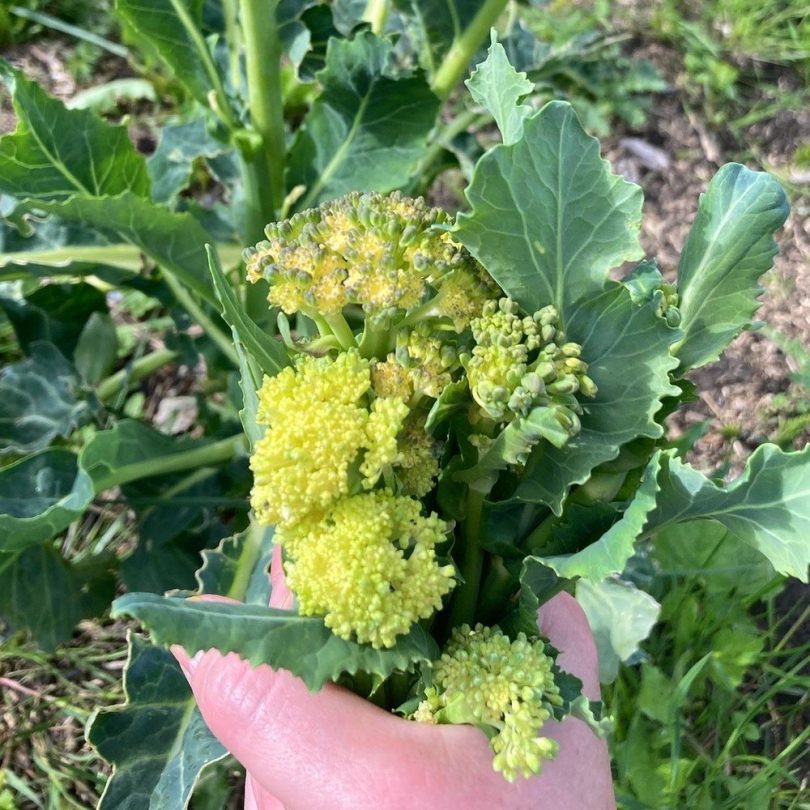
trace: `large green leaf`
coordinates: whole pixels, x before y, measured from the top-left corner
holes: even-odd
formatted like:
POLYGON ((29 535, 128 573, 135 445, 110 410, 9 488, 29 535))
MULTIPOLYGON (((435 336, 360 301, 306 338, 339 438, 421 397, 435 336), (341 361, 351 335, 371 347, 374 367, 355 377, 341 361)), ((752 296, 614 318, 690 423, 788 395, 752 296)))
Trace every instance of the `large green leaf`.
POLYGON ((222 594, 249 604, 268 605, 270 594, 269 566, 273 548, 273 528, 252 523, 244 532, 223 540, 216 550, 202 551, 203 563, 196 575, 200 592, 222 594))
POLYGON ((569 579, 580 577, 595 583, 609 576, 622 573, 627 562, 634 553, 635 542, 641 535, 649 513, 654 509, 659 488, 657 479, 660 466, 660 453, 656 453, 648 465, 640 484, 622 517, 598 540, 572 555, 545 558, 541 561, 550 567, 561 577, 569 579))
POLYGON ((673 524, 709 519, 721 524, 740 540, 759 550, 780 573, 797 577, 807 583, 810 563, 810 445, 802 451, 785 453, 774 445, 766 444, 757 448, 750 458, 742 475, 726 487, 717 484, 670 453, 662 457, 662 470, 659 476, 660 491, 656 508, 648 517, 645 532, 650 533, 673 524))
POLYGON ((126 21, 150 43, 180 81, 184 83, 199 102, 208 108, 210 92, 222 86, 222 81, 213 58, 200 28, 203 0, 116 0, 116 10, 126 21))
POLYGON ((50 343, 36 342, 30 345, 30 357, 20 362, 0 369, 0 453, 28 453, 44 449, 57 436, 67 436, 87 415, 87 405, 76 396, 78 381, 74 370, 59 351, 50 343))
POLYGON ((599 657, 600 679, 601 683, 610 683, 617 677, 620 662, 628 660, 638 649, 639 645, 649 634, 657 620, 661 605, 656 600, 630 583, 616 579, 609 579, 599 582, 582 579, 577 582, 576 597, 586 614, 597 645, 599 657))
POLYGON ((92 285, 84 283, 51 283, 40 286, 22 300, 0 298, 0 306, 13 326, 18 342, 24 351, 29 352, 32 345, 40 340, 55 344, 66 357, 72 356, 85 325, 94 313, 107 313, 105 294, 92 285))
POLYGON ((0 76, 11 92, 18 119, 18 129, 0 140, 0 190, 15 197, 48 200, 60 200, 77 194, 91 196, 114 195, 127 191, 142 197, 149 195, 149 179, 144 159, 135 150, 124 127, 111 127, 89 110, 69 110, 59 101, 50 97, 34 82, 29 80, 4 61, 0 59, 0 76))
POLYGON ((746 596, 757 594, 774 579, 775 573, 769 561, 753 547, 743 542, 723 525, 712 521, 693 521, 688 523, 673 524, 655 532, 655 538, 650 551, 663 575, 670 577, 681 577, 691 582, 699 581, 706 592, 713 598, 727 599, 731 593, 746 596))
POLYGON ((707 192, 701 196, 698 213, 691 229, 679 263, 678 284, 680 298, 681 326, 685 334, 676 351, 684 368, 695 368, 716 359, 729 342, 746 326, 759 306, 758 296, 763 292, 757 281, 771 266, 777 247, 773 235, 783 224, 789 212, 787 197, 779 182, 768 173, 751 171, 739 164, 730 163, 722 167, 710 182, 707 192))
POLYGON ((114 776, 109 780, 99 805, 99 810, 174 810, 186 807, 199 774, 204 766, 225 756, 226 751, 208 730, 194 702, 188 683, 172 655, 166 650, 148 644, 131 635, 129 660, 125 672, 124 689, 129 705, 100 713, 94 717, 88 736, 90 741, 104 758, 115 765, 114 776))
POLYGON ((211 237, 189 213, 177 214, 128 192, 118 196, 97 198, 76 197, 61 203, 35 203, 30 207, 45 210, 64 220, 69 220, 99 229, 139 248, 168 273, 173 275, 211 304, 216 302, 206 271, 205 244, 212 241, 211 237))
POLYGON ((522 137, 524 121, 532 111, 531 105, 519 104, 519 100, 534 90, 534 83, 527 80, 525 73, 518 73, 510 62, 502 45, 498 42, 493 28, 492 39, 486 60, 479 64, 465 83, 476 103, 482 106, 493 116, 501 133, 503 144, 511 144, 517 142, 522 137))
POLYGON ((439 101, 431 92, 421 73, 403 74, 394 66, 392 43, 364 31, 351 40, 330 39, 325 69, 317 75, 323 89, 305 119, 290 153, 289 186, 302 185, 307 189, 298 207, 306 208, 355 190, 386 192, 404 186, 426 149, 428 135, 435 122, 439 101))
POLYGON ((517 499, 547 504, 559 515, 563 501, 572 485, 584 483, 595 467, 616 457, 622 446, 639 437, 659 438, 663 431, 655 418, 663 397, 677 395, 680 391, 669 381, 669 373, 678 363, 669 353, 669 345, 677 334, 649 307, 635 305, 624 287, 612 282, 607 290, 582 302, 571 310, 566 327, 568 338, 582 344, 582 357, 589 365, 588 373, 598 385, 598 393, 593 400, 583 399, 582 430, 560 450, 545 442, 536 445, 515 493, 517 499))
POLYGON ((17 554, 0 553, 0 615, 14 629, 26 628, 40 647, 49 650, 70 637, 75 626, 83 617, 97 614, 106 608, 114 593, 115 581, 111 571, 112 557, 89 558, 81 564, 70 564, 49 544, 29 548, 17 554))
POLYGON ((598 295, 605 288, 609 270, 627 260, 638 258, 643 254, 638 239, 641 216, 642 189, 611 173, 608 162, 600 158, 598 141, 585 133, 570 104, 554 101, 524 121, 522 139, 512 144, 495 146, 480 159, 466 194, 473 211, 459 214, 454 232, 503 289, 529 312, 554 303, 567 325, 572 305, 582 298, 598 295))
MULTIPOLYGON (((102 755, 114 765, 114 772, 106 787, 100 809, 167 810, 186 807, 202 769, 223 756, 224 751, 205 725, 186 682, 173 656, 162 648, 148 645, 131 635, 129 660, 125 674, 127 705, 98 713, 90 724, 89 739, 102 755)), ((272 549, 272 530, 252 526, 246 532, 223 541, 217 550, 203 552, 205 562, 198 575, 202 592, 227 594, 233 598, 266 605, 269 597, 267 566, 272 549)))
POLYGON ((152 198, 159 203, 169 203, 176 199, 178 193, 187 187, 191 179, 194 161, 202 158, 213 159, 228 151, 228 147, 210 134, 203 118, 196 118, 189 121, 162 127, 157 147, 146 163, 152 180, 152 198))
POLYGON ((113 604, 113 616, 127 615, 137 619, 148 629, 153 640, 159 644, 181 644, 190 654, 213 647, 223 652, 236 652, 253 664, 267 664, 274 668, 283 668, 300 677, 312 691, 345 673, 363 672, 385 678, 396 670, 409 670, 414 664, 428 662, 437 657, 439 650, 431 636, 418 624, 391 649, 380 650, 336 637, 320 618, 299 616, 293 613, 264 606, 201 601, 133 593, 119 598, 113 604))
POLYGON ((209 268, 217 298, 219 300, 222 316, 231 329, 235 343, 241 345, 249 357, 256 362, 264 373, 273 376, 290 364, 290 358, 284 344, 265 331, 246 315, 244 308, 237 299, 232 286, 225 277, 215 250, 210 245, 206 247, 209 268))
POLYGON ((49 539, 64 529, 85 510, 93 498, 94 492, 91 478, 79 465, 76 455, 64 449, 50 449, 27 457, 0 469, 0 552, 16 552, 49 539))

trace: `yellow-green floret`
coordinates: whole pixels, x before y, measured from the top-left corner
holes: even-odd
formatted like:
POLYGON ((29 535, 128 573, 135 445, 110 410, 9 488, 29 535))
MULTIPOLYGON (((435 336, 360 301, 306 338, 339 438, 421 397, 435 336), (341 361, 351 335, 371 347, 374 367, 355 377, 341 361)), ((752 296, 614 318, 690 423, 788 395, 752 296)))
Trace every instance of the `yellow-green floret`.
POLYGON ((581 358, 581 346, 572 342, 566 342, 557 311, 553 306, 547 306, 528 316, 522 316, 518 304, 510 299, 502 298, 497 301, 486 301, 480 316, 472 320, 471 327, 475 344, 471 353, 461 356, 473 397, 489 417, 497 421, 507 421, 526 416, 536 407, 550 407, 562 427, 572 436, 580 430, 578 414, 582 412, 574 394, 594 397, 597 391, 595 384, 587 375, 588 366, 581 358))
POLYGON ((320 615, 336 635, 380 648, 394 646, 397 636, 407 633, 415 621, 428 617, 442 606, 442 598, 455 584, 453 566, 439 564, 434 547, 444 539, 449 527, 434 514, 422 516, 419 501, 383 490, 342 498, 324 518, 307 518, 293 525, 280 527, 276 536, 289 556, 285 569, 288 584, 296 595, 301 615, 320 615))
POLYGON ((333 358, 304 356, 274 377, 265 379, 259 394, 257 423, 268 426, 267 433, 256 443, 250 464, 255 478, 250 501, 259 522, 267 525, 294 522, 313 512, 320 516, 336 499, 350 493, 352 464, 359 461, 359 472, 368 487, 378 479, 384 465, 394 463, 397 456, 396 436, 409 410, 399 399, 377 398, 369 408, 367 402, 371 384, 369 363, 354 350, 333 358))
POLYGON ((348 304, 360 305, 370 315, 380 316, 417 307, 447 285, 446 294, 437 298, 436 315, 450 319, 461 332, 493 292, 493 283, 471 255, 447 233, 433 227, 451 222, 446 212, 429 207, 422 198, 408 198, 396 192, 389 195, 374 193, 355 193, 293 215, 290 219, 266 226, 266 239, 245 251, 247 275, 252 282, 264 277, 270 284, 268 301, 288 314, 299 312, 329 316, 340 312, 348 304))
POLYGON ((455 629, 439 661, 434 664, 431 687, 413 717, 424 722, 468 723, 481 726, 491 735, 490 744, 494 752, 493 767, 511 782, 518 776, 528 777, 540 772, 543 760, 554 758, 558 748, 556 741, 539 736, 540 730, 555 708, 563 704, 552 670, 553 660, 546 654, 543 642, 538 639, 528 639, 522 632, 513 642, 498 628, 485 627, 479 624, 472 630, 467 624, 455 629))

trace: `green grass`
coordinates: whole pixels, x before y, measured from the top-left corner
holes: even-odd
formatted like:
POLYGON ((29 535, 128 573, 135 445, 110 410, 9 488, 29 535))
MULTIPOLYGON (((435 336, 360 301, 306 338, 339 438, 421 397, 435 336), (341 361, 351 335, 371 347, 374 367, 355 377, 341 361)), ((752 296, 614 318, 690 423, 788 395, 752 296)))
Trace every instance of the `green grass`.
POLYGON ((679 808, 694 810, 757 810, 807 807, 807 767, 804 757, 810 734, 810 601, 807 588, 769 575, 760 562, 735 564, 738 551, 707 543, 706 564, 696 568, 684 568, 672 540, 665 540, 663 553, 653 551, 655 567, 647 586, 662 603, 661 621, 643 647, 643 660, 624 668, 605 698, 617 721, 614 749, 620 807, 629 810, 679 808))

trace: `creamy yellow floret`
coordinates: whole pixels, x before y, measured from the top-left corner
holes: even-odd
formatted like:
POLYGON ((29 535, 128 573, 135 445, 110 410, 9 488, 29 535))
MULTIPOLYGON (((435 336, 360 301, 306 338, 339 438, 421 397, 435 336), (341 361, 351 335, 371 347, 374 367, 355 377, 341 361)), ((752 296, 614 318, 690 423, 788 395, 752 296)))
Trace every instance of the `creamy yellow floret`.
POLYGON ((557 756, 557 742, 538 736, 553 707, 563 704, 552 672, 553 660, 546 655, 543 641, 529 639, 522 633, 513 641, 498 628, 485 627, 479 624, 472 630, 467 624, 455 629, 442 657, 434 666, 432 687, 413 717, 421 721, 471 723, 492 727, 498 731, 490 741, 494 753, 493 766, 511 782, 519 775, 526 777, 540 773, 543 760, 557 756))
POLYGON ((324 519, 309 519, 278 529, 277 538, 291 557, 284 566, 288 584, 297 597, 301 615, 320 615, 336 635, 380 648, 393 646, 398 636, 407 633, 415 621, 428 617, 442 606, 442 597, 454 587, 454 568, 450 565, 439 565, 434 546, 443 540, 448 526, 434 515, 422 516, 419 501, 396 496, 389 491, 376 491, 340 499, 324 519))
POLYGON ((379 398, 373 402, 366 426, 366 437, 365 441, 366 451, 360 471, 364 478, 364 486, 371 488, 376 484, 382 473, 384 467, 393 465, 399 462, 401 457, 397 437, 409 412, 407 405, 399 398, 379 398))
POLYGON ((257 442, 250 462, 254 477, 251 504, 260 523, 273 524, 297 520, 311 511, 322 512, 334 500, 349 492, 348 469, 367 442, 368 410, 360 401, 370 387, 369 364, 355 352, 346 352, 336 359, 303 357, 294 368, 287 368, 275 377, 266 378, 259 393, 258 423, 269 426, 264 436, 257 442))

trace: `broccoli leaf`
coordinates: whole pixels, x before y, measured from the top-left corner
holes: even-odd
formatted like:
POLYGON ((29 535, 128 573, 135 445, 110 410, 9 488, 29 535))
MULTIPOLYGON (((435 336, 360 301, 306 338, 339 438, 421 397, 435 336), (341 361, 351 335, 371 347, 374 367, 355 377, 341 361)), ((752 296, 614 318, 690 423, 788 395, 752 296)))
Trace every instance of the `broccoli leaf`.
POLYGON ((99 229, 139 248, 167 273, 175 277, 213 306, 216 301, 206 270, 207 263, 204 245, 213 241, 206 231, 190 214, 173 212, 162 206, 155 205, 129 192, 113 197, 74 197, 62 203, 46 202, 29 202, 20 207, 32 210, 44 210, 62 219, 99 229))
POLYGON ((691 229, 679 263, 678 284, 683 339, 675 349, 684 369, 696 368, 714 360, 740 331, 747 326, 760 304, 757 299, 763 290, 756 282, 770 267, 778 248, 772 236, 784 223, 789 211, 787 197, 779 182, 771 174, 751 171, 739 164, 730 163, 722 167, 712 179, 706 193, 701 196, 698 213, 691 229))
POLYGON ((30 547, 16 554, 0 553, 0 615, 14 629, 27 628, 41 649, 51 650, 58 644, 69 639, 76 624, 85 616, 96 616, 105 610, 114 594, 115 580, 112 571, 115 557, 108 554, 86 557, 79 563, 70 563, 50 544, 30 547))
POLYGON ((576 597, 586 614, 597 645, 601 683, 610 683, 617 677, 620 662, 628 660, 638 649, 639 645, 649 634, 657 620, 661 607, 656 600, 630 583, 616 579, 609 579, 599 582, 582 579, 577 582, 576 597))
POLYGON ((200 29, 203 0, 117 0, 116 9, 123 19, 153 46, 161 58, 181 82, 185 84, 197 100, 207 108, 209 104, 209 94, 222 85, 222 80, 200 29))
POLYGON ((50 449, 23 458, 16 462, 0 469, 0 552, 16 552, 49 539, 64 529, 86 509, 94 495, 92 479, 80 466, 76 454, 64 449, 50 449))
POLYGON ((202 767, 223 757, 228 753, 208 730, 196 706, 186 679, 170 651, 150 645, 131 635, 129 658, 125 672, 124 687, 128 705, 99 713, 93 720, 88 736, 90 741, 106 760, 114 764, 114 773, 107 785, 99 805, 99 810, 186 807, 202 767))
POLYGON ((411 0, 412 18, 412 30, 419 47, 420 62, 430 75, 435 74, 444 58, 455 42, 464 35, 465 25, 469 26, 484 5, 484 0, 411 0))
POLYGON ((742 475, 726 487, 717 484, 670 453, 663 456, 656 507, 647 518, 645 532, 650 533, 670 525, 701 520, 710 520, 722 524, 738 539, 759 550, 781 574, 794 576, 807 583, 810 557, 810 446, 801 451, 785 453, 773 444, 763 444, 752 454, 742 475))
POLYGON ((112 616, 129 615, 143 623, 157 644, 180 644, 191 654, 214 647, 224 653, 234 651, 255 665, 264 663, 274 668, 283 668, 299 676, 313 692, 344 673, 363 672, 385 678, 396 670, 409 670, 414 664, 432 661, 440 652, 431 636, 418 624, 392 648, 380 650, 336 637, 320 618, 299 616, 293 613, 264 606, 200 601, 133 593, 121 597, 113 603, 112 616))
POLYGON ((570 104, 553 101, 524 121, 522 137, 516 143, 496 146, 480 159, 466 193, 473 212, 459 214, 454 232, 505 291, 529 313, 554 303, 567 326, 576 301, 602 293, 611 268, 627 260, 640 258, 642 251, 638 240, 643 196, 640 188, 611 173, 608 163, 600 157, 598 141, 585 133, 570 104))
POLYGON ((512 144, 522 137, 524 120, 533 111, 529 105, 519 104, 519 100, 534 89, 534 83, 527 80, 525 73, 518 73, 510 63, 503 46, 498 42, 494 29, 491 35, 491 43, 486 60, 479 64, 465 83, 476 103, 482 106, 492 114, 501 133, 503 144, 512 144))
POLYGON ((35 83, 0 59, 0 77, 10 90, 19 122, 16 131, 0 139, 0 191, 16 197, 43 200, 61 200, 77 194, 91 196, 115 195, 127 191, 141 197, 148 197, 150 184, 145 162, 132 145, 125 127, 112 127, 89 110, 68 110, 60 101, 49 96, 35 83))
POLYGON ((601 538, 572 555, 542 558, 542 562, 552 568, 560 577, 569 578, 581 577, 592 582, 598 582, 610 575, 619 574, 623 571, 627 562, 633 554, 635 541, 641 536, 649 513, 655 508, 659 486, 657 478, 661 463, 661 456, 659 451, 653 457, 646 468, 640 485, 622 517, 601 538))
POLYGON ((28 453, 44 449, 57 436, 66 437, 88 413, 87 405, 77 397, 78 380, 75 371, 53 344, 40 341, 30 344, 30 356, 19 363, 8 365, 0 371, 0 453, 28 453))
POLYGON ((421 73, 402 75, 394 65, 392 43, 364 31, 349 41, 330 39, 325 69, 317 75, 323 90, 306 117, 290 152, 289 177, 291 186, 301 185, 307 188, 298 207, 304 209, 354 190, 386 192, 403 186, 410 178, 416 164, 426 150, 428 135, 434 124, 439 104, 421 73))
MULTIPOLYGON (((130 653, 125 674, 126 705, 100 712, 93 718, 88 734, 90 741, 115 768, 100 803, 100 810, 125 807, 129 810, 186 807, 202 770, 225 755, 225 751, 206 726, 179 666, 169 651, 146 643, 134 635, 130 637, 130 653)), ((221 593, 256 604, 267 604, 270 586, 267 567, 272 549, 272 530, 252 526, 243 533, 223 540, 217 550, 203 552, 205 561, 198 574, 201 593, 221 593)))
POLYGON ((271 376, 277 374, 291 362, 283 343, 270 335, 247 316, 236 296, 231 285, 225 277, 215 250, 209 244, 206 248, 208 259, 208 263, 215 291, 220 304, 222 316, 231 329, 235 343, 241 346, 248 358, 256 362, 262 371, 271 376))
POLYGON ((659 438, 664 431, 655 419, 663 397, 676 395, 681 391, 669 381, 669 373, 678 363, 669 353, 669 345, 679 334, 649 307, 633 304, 628 290, 612 282, 607 290, 582 302, 571 310, 566 329, 569 339, 582 344, 582 357, 589 364, 588 375, 597 383, 598 391, 594 399, 583 399, 582 430, 560 449, 541 441, 534 449, 514 496, 519 500, 544 503, 560 514, 563 502, 571 486, 585 482, 595 467, 618 456, 622 446, 639 437, 659 438))

